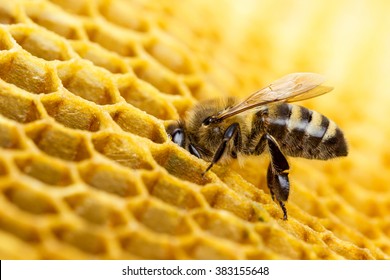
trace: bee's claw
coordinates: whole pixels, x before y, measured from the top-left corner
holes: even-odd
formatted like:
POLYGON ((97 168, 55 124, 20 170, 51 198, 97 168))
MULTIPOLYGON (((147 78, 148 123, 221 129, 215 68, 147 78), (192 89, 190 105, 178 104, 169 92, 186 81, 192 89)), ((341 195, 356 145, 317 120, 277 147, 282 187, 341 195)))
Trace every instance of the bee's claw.
POLYGON ((205 174, 212 168, 213 164, 214 163, 211 163, 202 174, 202 176, 203 178, 205 174))

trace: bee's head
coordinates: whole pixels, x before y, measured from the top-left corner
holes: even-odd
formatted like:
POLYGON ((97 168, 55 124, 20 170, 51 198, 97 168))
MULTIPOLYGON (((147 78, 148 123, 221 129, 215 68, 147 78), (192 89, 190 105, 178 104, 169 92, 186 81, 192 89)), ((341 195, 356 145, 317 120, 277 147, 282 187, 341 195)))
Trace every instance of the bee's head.
POLYGON ((173 142, 183 148, 188 150, 191 154, 201 159, 201 155, 197 148, 191 143, 186 144, 188 143, 186 132, 185 134, 184 124, 180 121, 174 123, 169 125, 166 130, 167 132, 170 136, 173 142))

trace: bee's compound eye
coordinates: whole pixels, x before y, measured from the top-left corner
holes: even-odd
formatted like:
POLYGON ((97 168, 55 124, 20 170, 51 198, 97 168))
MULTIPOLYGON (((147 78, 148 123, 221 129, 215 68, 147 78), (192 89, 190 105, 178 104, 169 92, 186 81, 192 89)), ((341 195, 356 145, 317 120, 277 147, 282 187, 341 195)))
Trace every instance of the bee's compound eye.
POLYGON ((174 130, 172 134, 172 141, 176 144, 182 147, 184 147, 184 133, 182 129, 178 128, 179 129, 174 130))
POLYGON ((203 125, 209 126, 208 125, 213 121, 213 117, 211 116, 207 117, 207 118, 203 120, 203 125))

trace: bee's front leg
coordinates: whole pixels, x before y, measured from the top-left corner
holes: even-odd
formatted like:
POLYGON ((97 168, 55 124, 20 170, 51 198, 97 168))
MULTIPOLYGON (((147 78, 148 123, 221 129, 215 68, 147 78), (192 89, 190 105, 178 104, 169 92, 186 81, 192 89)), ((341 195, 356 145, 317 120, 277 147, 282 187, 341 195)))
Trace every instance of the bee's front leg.
POLYGON ((267 134, 266 137, 269 150, 271 157, 271 162, 268 167, 267 174, 267 184, 270 190, 272 198, 277 200, 284 214, 283 219, 287 221, 287 211, 284 202, 287 201, 289 195, 290 185, 288 175, 289 169, 289 165, 286 158, 280 149, 280 148, 276 141, 272 136, 267 134))
POLYGON ((204 176, 206 172, 210 170, 214 164, 218 162, 220 160, 224 153, 226 149, 228 142, 236 137, 240 132, 240 127, 238 123, 233 123, 228 127, 224 133, 224 136, 222 141, 220 145, 215 153, 213 158, 210 164, 207 168, 202 174, 202 176, 204 176))

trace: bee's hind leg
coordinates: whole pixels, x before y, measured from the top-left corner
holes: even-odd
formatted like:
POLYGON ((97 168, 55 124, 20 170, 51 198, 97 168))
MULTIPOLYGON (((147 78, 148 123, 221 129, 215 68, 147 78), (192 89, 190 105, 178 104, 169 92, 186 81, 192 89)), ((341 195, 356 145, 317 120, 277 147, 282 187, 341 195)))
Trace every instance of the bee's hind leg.
POLYGON ((276 141, 272 136, 267 134, 266 137, 269 150, 271 158, 271 161, 268 167, 267 174, 267 184, 269 188, 271 193, 272 199, 276 198, 284 214, 283 219, 287 221, 287 211, 284 202, 287 201, 289 195, 290 185, 288 176, 289 166, 286 158, 281 151, 279 146, 276 141))

